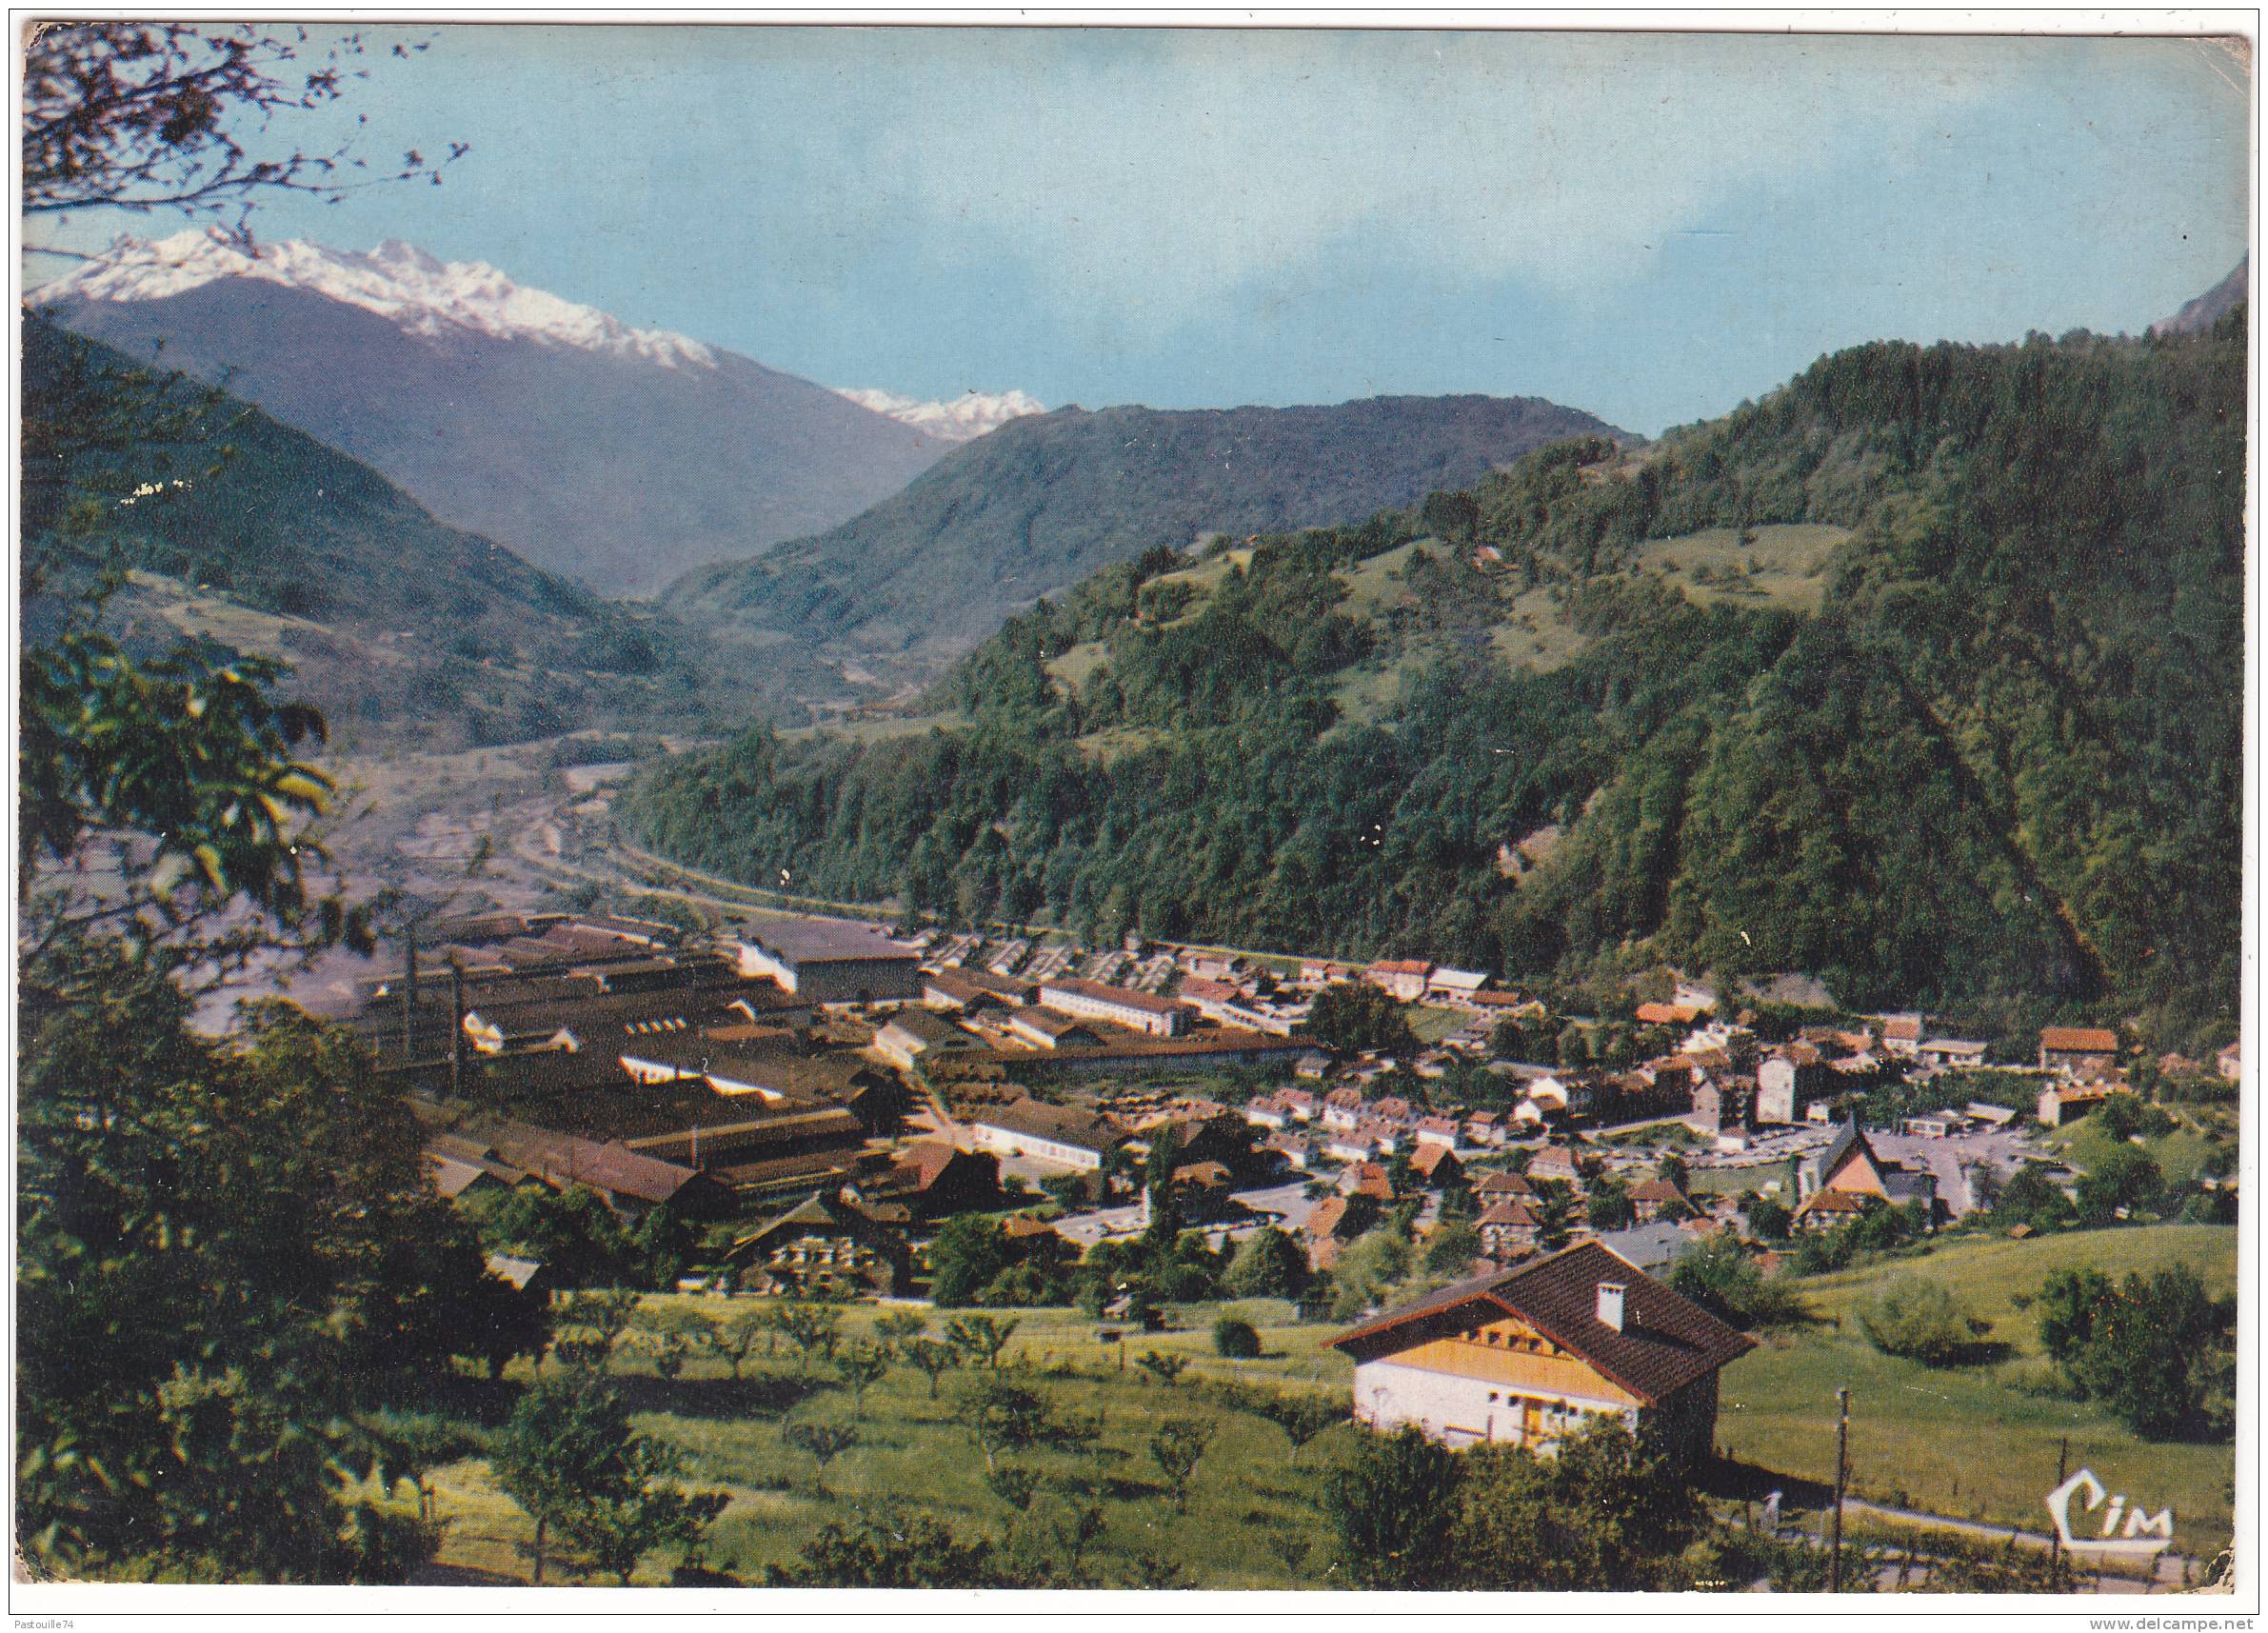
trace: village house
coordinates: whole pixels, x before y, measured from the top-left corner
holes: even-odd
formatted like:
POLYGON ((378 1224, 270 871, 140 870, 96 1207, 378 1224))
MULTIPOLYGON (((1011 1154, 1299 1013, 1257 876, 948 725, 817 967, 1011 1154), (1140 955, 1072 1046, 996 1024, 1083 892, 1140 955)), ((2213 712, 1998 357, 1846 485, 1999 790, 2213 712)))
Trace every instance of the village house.
POLYGON ((1474 1222, 1489 1257, 1506 1261, 1534 1251, 1542 1225, 1542 1217, 1529 1202, 1517 1199, 1506 1199, 1488 1205, 1474 1222))
MULTIPOLYGON (((1170 1188, 1179 1217, 1185 1224, 1202 1224, 1217 1220, 1234 1211, 1232 1199, 1233 1178, 1228 1168, 1217 1160, 1177 1165, 1170 1175, 1170 1188)), ((1148 1224, 1148 1191, 1144 1189, 1144 1224, 1148 1224)))
POLYGON ((1400 960, 1372 963, 1363 971, 1363 978, 1399 1001, 1408 1003, 1419 1002, 1424 995, 1433 966, 1423 961, 1400 960))
POLYGON ((1536 1152, 1527 1168, 1527 1178, 1531 1183, 1548 1180, 1562 1182, 1582 1190, 1584 1184, 1577 1150, 1565 1145, 1546 1145, 1536 1152))
POLYGON ((1055 977, 1042 983, 1039 997, 1041 1005, 1073 1015, 1108 1022, 1160 1037, 1181 1037, 1188 1031, 1192 1010, 1185 1005, 1152 994, 1073 977, 1055 977))
POLYGON ((1244 1108, 1245 1121, 1253 1125, 1280 1131, 1294 1120, 1290 1110, 1277 1094, 1263 1094, 1248 1102, 1244 1108))
POLYGON ((1327 1130, 1349 1131, 1365 1119, 1365 1100, 1360 1089, 1349 1086, 1331 1091, 1323 1099, 1321 1122, 1327 1130))
POLYGON ((1300 1229, 1305 1240, 1310 1267, 1317 1270, 1327 1269, 1344 1243, 1361 1234, 1361 1221, 1367 1216, 1368 1203, 1362 1211, 1353 1208, 1345 1195, 1334 1195, 1321 1200, 1310 1211, 1300 1229))
POLYGON ((1453 1147, 1460 1142, 1461 1126, 1456 1118, 1437 1115, 1420 1119, 1413 1129, 1418 1145, 1437 1145, 1443 1147, 1453 1147))
POLYGON ((1297 985, 1303 988, 1319 988, 1331 984, 1355 980, 1360 973, 1359 967, 1353 965, 1325 960, 1308 959, 1302 961, 1297 979, 1297 985))
POLYGON ((1466 1118, 1463 1126, 1464 1139, 1472 1145, 1486 1147, 1502 1145, 1507 1137, 1504 1115, 1492 1110, 1476 1112, 1466 1118))
POLYGON ((1190 976, 1214 983, 1228 983, 1237 975, 1241 962, 1236 956, 1224 953, 1202 951, 1188 951, 1182 955, 1180 962, 1190 976))
POLYGON ((1514 1200, 1532 1203, 1539 1200, 1539 1193, 1529 1180, 1516 1172, 1501 1171, 1482 1174, 1473 1183, 1474 1195, 1484 1206, 1500 1201, 1514 1200))
POLYGON ((862 1200, 870 1203, 886 1200, 905 1206, 911 1219, 925 1221, 996 1204, 1000 1194, 998 1157, 987 1152, 969 1152, 938 1139, 913 1142, 899 1151, 889 1170, 858 1189, 862 1200))
POLYGON ((1474 994, 1486 986, 1488 978, 1485 972, 1462 970, 1440 966, 1428 974, 1423 993, 1426 999, 1443 1004, 1462 1006, 1469 1004, 1474 994))
POLYGON ((912 1253, 903 1236, 875 1223, 861 1207, 838 1195, 817 1190, 801 1203, 735 1241, 725 1255, 725 1263, 740 1271, 742 1284, 747 1290, 805 1297, 858 1293, 890 1297, 908 1293, 912 1281, 912 1253))
POLYGON ((1705 1007, 1690 1004, 1651 1002, 1637 1005, 1634 1018, 1641 1026, 1690 1026, 1709 1012, 1705 1007))
POLYGON ((1876 1196, 1896 1206, 1920 1202, 1934 1214, 1937 1202, 1936 1175, 1926 1167, 1911 1168, 1879 1157, 1854 1117, 1842 1124, 1827 1145, 1804 1157, 1799 1165, 1797 1224, 1802 1228, 1817 1228, 1837 1223, 1862 1207, 1864 1197, 1876 1196))
POLYGON ((1923 1015, 1913 1012, 1879 1016, 1881 1046, 1884 1052, 1903 1058, 1913 1058, 1918 1055, 1923 1035, 1923 1015))
POLYGON ((1365 1163, 1380 1154, 1376 1142, 1351 1129, 1325 1136, 1323 1150, 1325 1155, 1348 1163, 1365 1163))
POLYGON ((1702 1074, 1693 1087, 1689 1113, 1684 1120, 1687 1126, 1701 1134, 1716 1136, 1742 1133, 1752 1126, 1756 1089, 1755 1081, 1725 1072, 1702 1074))
POLYGON ((2104 1069, 2112 1065, 2119 1047, 2116 1030, 2096 1027, 2053 1026, 2041 1029, 2039 1038, 2039 1069, 2070 1076, 2104 1069))
POLYGON ((1284 1088, 1276 1091, 1275 1100, 1292 1119, 1301 1123, 1312 1122, 1321 1108, 1320 1097, 1307 1090, 1297 1088, 1284 1088))
POLYGON ((1003 1156, 1027 1156, 1056 1163, 1077 1169, 1102 1168, 1109 1153, 1124 1143, 1124 1132, 1110 1119, 1074 1108, 1055 1105, 1025 1098, 1002 1107, 984 1107, 968 1118, 969 1138, 976 1149, 1003 1156))
POLYGON ((1585 1242, 1514 1268, 1462 1281, 1354 1328, 1332 1343, 1355 1360, 1353 1404, 1357 1420, 1382 1432, 1409 1424, 1450 1447, 1501 1443, 1549 1450, 1562 1438, 1602 1418, 1616 1418, 1660 1444, 1682 1465, 1698 1464, 1713 1451, 1721 1371, 1756 1344, 1597 1242, 1585 1242))
POLYGON ((1924 1039, 1919 1046, 1917 1057, 1923 1065, 1938 1069, 1975 1069, 1985 1065, 1988 1046, 1984 1042, 1940 1037, 1924 1039))
POLYGON ((1341 1175, 1340 1188, 1343 1194, 1367 1196, 1383 1204, 1390 1205, 1397 1199, 1386 1168, 1375 1162, 1365 1161, 1354 1164, 1341 1175))
POLYGON ((1293 1168, 1303 1171, 1308 1170, 1316 1159, 1315 1142, 1309 1135, 1301 1132, 1285 1131, 1272 1134, 1263 1142, 1261 1150, 1275 1153, 1293 1168))
POLYGON ((1800 1124, 1810 1104, 1832 1093, 1836 1080, 1820 1048, 1798 1040, 1766 1053, 1759 1063, 1756 1122, 1764 1125, 1800 1124))
POLYGON ((1303 1080, 1318 1081, 1327 1076, 1331 1065, 1330 1057, 1322 1051, 1310 1049, 1299 1055, 1293 1065, 1294 1075, 1303 1080))
POLYGON ((1653 1177, 1630 1187, 1628 1195, 1636 1220, 1642 1225, 1652 1223, 1667 1212, 1691 1209, 1691 1203, 1682 1190, 1667 1180, 1653 1177))
POLYGON ((1447 1144, 1422 1141, 1411 1155, 1410 1166, 1428 1189, 1441 1190, 1456 1185, 1463 1177, 1463 1165, 1447 1144))
POLYGON ((2041 1090, 2036 1105, 2037 1120, 2048 1128, 2059 1127, 2092 1112, 2114 1094, 2125 1091, 2127 1086, 2123 1080, 2099 1076, 2080 1082, 2063 1082, 2050 1085, 2041 1090))

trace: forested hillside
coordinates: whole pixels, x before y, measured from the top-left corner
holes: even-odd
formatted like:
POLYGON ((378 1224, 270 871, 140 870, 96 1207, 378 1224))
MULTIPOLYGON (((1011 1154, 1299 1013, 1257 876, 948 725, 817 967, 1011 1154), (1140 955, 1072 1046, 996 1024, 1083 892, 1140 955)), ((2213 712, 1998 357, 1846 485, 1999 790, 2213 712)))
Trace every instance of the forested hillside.
MULTIPOLYGON (((111 604, 114 620, 132 641, 157 647, 189 635, 227 648, 280 656, 295 667, 291 690, 319 704, 348 739, 402 734, 430 747, 506 742, 597 724, 679 725, 695 716, 700 681, 666 614, 608 602, 482 537, 443 525, 377 472, 244 403, 135 364, 120 353, 33 318, 24 323, 25 473, 23 525, 30 556, 60 588, 80 588, 99 567, 123 566, 134 575, 111 604), (121 427, 164 424, 164 440, 123 434, 121 427)), ((36 629, 49 598, 32 597, 24 617, 36 629)))
POLYGON ((1548 448, 1475 488, 1355 528, 1277 537, 1192 565, 1164 549, 1108 568, 1009 623, 939 688, 934 726, 785 741, 765 729, 652 772, 629 807, 656 847, 716 870, 974 916, 1046 917, 1107 940, 1125 930, 1346 955, 1410 953, 1522 975, 1586 976, 1662 957, 1732 974, 1807 970, 1850 1005, 1916 1004, 1998 1027, 2050 1014, 2130 1017, 2176 1045, 2234 1030, 2239 915, 2245 341, 2241 310, 2202 335, 2140 340, 2039 337, 2004 349, 1878 343, 1828 357, 1763 401, 1630 456, 1604 440, 1548 448))
POLYGON ((1384 397, 1328 407, 1167 411, 1127 406, 1090 412, 1076 408, 1018 418, 945 457, 898 494, 827 533, 787 544, 757 561, 721 563, 690 572, 663 595, 669 609, 727 640, 758 631, 910 674, 933 675, 1043 596, 1061 593, 1093 570, 1161 543, 1188 546, 1200 535, 1349 522, 1475 481, 1527 451, 1561 438, 1612 430, 1592 416, 1534 398, 1384 397))

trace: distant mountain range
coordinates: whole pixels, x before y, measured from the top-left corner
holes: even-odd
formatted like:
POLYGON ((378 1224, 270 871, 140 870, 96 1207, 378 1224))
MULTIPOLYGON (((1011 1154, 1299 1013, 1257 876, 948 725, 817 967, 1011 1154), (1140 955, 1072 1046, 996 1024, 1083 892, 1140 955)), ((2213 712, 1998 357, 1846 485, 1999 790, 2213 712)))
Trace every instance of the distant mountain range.
MULTIPOLYGON (((321 706, 344 744, 413 740, 422 747, 445 749, 515 741, 597 725, 651 729, 692 722, 707 679, 685 659, 674 625, 655 608, 607 602, 581 585, 532 566, 494 542, 443 524, 377 472, 251 407, 218 393, 182 441, 132 447, 130 469, 84 449, 44 458, 28 433, 24 528, 29 553, 50 570, 50 587, 69 593, 100 563, 73 543, 78 530, 64 524, 72 503, 100 505, 109 512, 101 538, 122 548, 131 578, 109 610, 130 645, 158 650, 189 636, 226 650, 283 657, 296 670, 286 690, 321 706)), ((124 355, 34 318, 22 327, 26 420, 71 418, 73 408, 142 372, 124 355)), ((32 595, 22 611, 27 635, 37 639, 54 597, 32 595)))
POLYGON ((484 264, 444 263, 397 239, 365 254, 298 241, 259 245, 256 254, 216 234, 191 230, 152 242, 122 237, 106 255, 30 295, 69 329, 228 388, 279 419, 371 466, 444 521, 500 541, 534 563, 609 593, 645 593, 706 560, 754 555, 782 540, 826 530, 896 492, 952 446, 946 439, 815 384, 679 334, 633 328, 606 313, 530 288, 484 264))
POLYGON ((2227 276, 2208 291, 2184 304, 2175 315, 2153 324, 2149 333, 2159 336, 2200 332, 2209 329, 2222 317, 2248 300, 2249 285, 2249 258, 2247 254, 2227 276))
POLYGON ((740 636, 829 650, 855 669, 885 665, 906 678, 931 673, 990 634, 1008 614, 1069 587, 1098 568, 1162 545, 1186 548, 1203 536, 1348 523, 1472 483, 1541 445, 1584 435, 1623 435, 1592 415, 1535 398, 1382 397, 1337 406, 1170 411, 1130 407, 1023 415, 947 455, 899 493, 830 531, 784 546, 761 559, 699 568, 664 591, 663 603, 688 622, 740 636))
POLYGON ((840 388, 840 394, 868 408, 899 420, 942 440, 957 444, 980 437, 1014 418, 1046 412, 1044 406, 1019 389, 995 394, 971 391, 949 402, 923 401, 880 388, 840 388))

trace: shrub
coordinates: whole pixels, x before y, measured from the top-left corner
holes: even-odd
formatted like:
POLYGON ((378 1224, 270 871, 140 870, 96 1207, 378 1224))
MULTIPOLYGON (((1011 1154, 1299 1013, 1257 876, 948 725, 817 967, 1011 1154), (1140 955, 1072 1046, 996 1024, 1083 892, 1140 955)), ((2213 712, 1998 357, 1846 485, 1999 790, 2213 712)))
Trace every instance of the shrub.
POLYGON ((1884 1353, 1913 1359, 1934 1366, 1952 1365, 1962 1359, 1975 1340, 1990 1327, 1968 1318, 1944 1285, 1919 1276, 1900 1275, 1861 1299, 1854 1311, 1859 1325, 1873 1345, 1884 1353))
POLYGON ((1212 1330, 1213 1343, 1217 1353, 1225 1358, 1242 1360, 1257 1358, 1261 1353, 1261 1340, 1250 1322, 1225 1315, 1216 1321, 1212 1330))

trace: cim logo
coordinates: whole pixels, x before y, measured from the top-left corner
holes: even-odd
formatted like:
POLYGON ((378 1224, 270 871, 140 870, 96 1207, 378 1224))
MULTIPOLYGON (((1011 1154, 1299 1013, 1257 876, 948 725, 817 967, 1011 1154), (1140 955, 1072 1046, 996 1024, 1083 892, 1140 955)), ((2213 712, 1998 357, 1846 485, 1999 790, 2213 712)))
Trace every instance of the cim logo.
POLYGON ((2063 1545, 2069 1549, 2137 1556, 2155 1555, 2172 1546, 2174 1511, 2169 1507, 2149 1515, 2139 1504, 2130 1506, 2125 1495, 2112 1495, 2091 1470, 2083 1467, 2048 1494, 2045 1502, 2063 1545), (2109 1504, 2099 1533, 2089 1538, 2075 1534, 2071 1502, 2082 1492, 2086 1495, 2079 1514, 2086 1516, 2109 1504))

